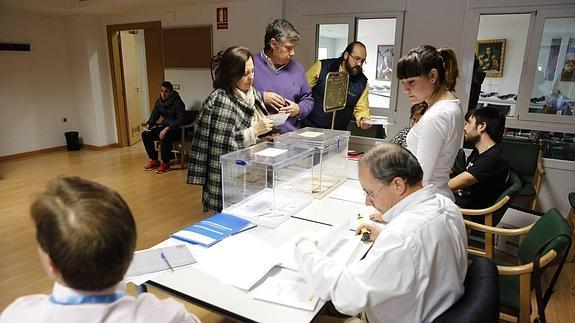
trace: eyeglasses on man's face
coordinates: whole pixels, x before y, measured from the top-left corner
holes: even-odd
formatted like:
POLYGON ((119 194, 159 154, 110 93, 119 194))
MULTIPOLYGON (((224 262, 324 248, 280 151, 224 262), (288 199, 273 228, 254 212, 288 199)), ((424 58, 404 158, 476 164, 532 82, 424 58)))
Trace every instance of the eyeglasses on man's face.
POLYGON ((375 199, 376 195, 386 186, 386 184, 382 184, 379 188, 371 193, 368 194, 368 193, 364 191, 365 196, 366 200, 368 199, 372 200, 375 199))
POLYGON ((350 55, 351 58, 357 63, 361 65, 365 64, 366 60, 367 59, 354 55, 350 55))

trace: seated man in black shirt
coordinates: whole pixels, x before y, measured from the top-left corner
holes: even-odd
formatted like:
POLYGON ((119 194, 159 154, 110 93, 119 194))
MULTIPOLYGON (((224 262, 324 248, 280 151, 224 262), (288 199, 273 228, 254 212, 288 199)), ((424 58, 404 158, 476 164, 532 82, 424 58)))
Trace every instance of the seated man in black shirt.
POLYGON ((505 189, 505 185, 509 175, 509 164, 502 156, 501 150, 498 144, 502 138, 505 125, 505 116, 500 114, 495 108, 486 107, 481 109, 471 110, 467 115, 464 130, 465 140, 474 145, 473 151, 467 159, 465 171, 452 178, 448 183, 455 196, 455 203, 462 208, 480 209, 491 206, 505 189))

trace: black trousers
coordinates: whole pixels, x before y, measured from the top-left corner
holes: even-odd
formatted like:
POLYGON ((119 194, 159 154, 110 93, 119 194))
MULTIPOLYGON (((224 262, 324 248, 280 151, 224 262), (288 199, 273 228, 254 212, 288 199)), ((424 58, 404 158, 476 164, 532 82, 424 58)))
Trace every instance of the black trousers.
POLYGON ((161 141, 161 159, 164 162, 169 163, 171 159, 172 142, 176 139, 179 133, 179 128, 169 130, 164 137, 162 141, 159 137, 160 132, 165 128, 161 126, 157 126, 147 131, 143 131, 141 135, 147 153, 150 160, 158 160, 158 154, 155 148, 154 141, 161 141))

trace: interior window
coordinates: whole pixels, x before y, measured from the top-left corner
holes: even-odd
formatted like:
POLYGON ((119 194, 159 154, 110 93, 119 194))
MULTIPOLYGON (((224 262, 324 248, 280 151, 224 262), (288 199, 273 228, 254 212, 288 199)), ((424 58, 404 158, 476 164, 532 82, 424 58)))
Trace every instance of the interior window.
POLYGON ((318 40, 316 56, 318 60, 322 59, 339 57, 346 47, 348 43, 348 36, 349 28, 348 24, 317 24, 318 40))
POLYGON ((545 20, 539 51, 534 81, 529 104, 529 113, 548 114, 564 116, 573 116, 573 110, 575 107, 575 18, 569 17, 567 18, 549 18, 545 20))
POLYGON ((363 66, 364 73, 368 79, 370 88, 369 97, 369 102, 373 115, 381 114, 373 110, 382 109, 389 109, 392 89, 392 81, 394 77, 393 70, 395 63, 395 48, 396 18, 370 18, 366 19, 357 19, 357 40, 365 44, 367 49, 367 59, 363 66))
POLYGON ((470 94, 469 109, 488 105, 499 109, 508 116, 512 117, 516 115, 516 105, 527 40, 531 14, 481 14, 480 19, 475 54, 475 63, 470 94), (478 101, 476 105, 473 100, 474 96, 478 101))

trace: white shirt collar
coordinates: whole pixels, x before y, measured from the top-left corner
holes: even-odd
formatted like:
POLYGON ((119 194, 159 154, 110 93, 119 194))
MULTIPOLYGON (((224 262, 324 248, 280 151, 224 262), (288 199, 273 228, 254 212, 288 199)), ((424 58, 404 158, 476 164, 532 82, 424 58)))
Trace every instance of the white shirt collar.
POLYGON ((263 50, 259 53, 261 53, 261 56, 266 63, 273 71, 278 72, 282 69, 290 63, 280 66, 279 68, 276 68, 273 62, 270 57, 267 56, 263 50))
POLYGON ((432 184, 430 184, 415 192, 407 196, 386 212, 382 215, 385 222, 389 222, 393 221, 393 219, 406 210, 421 204, 423 202, 434 197, 436 192, 432 184))
POLYGON ((75 296, 98 295, 104 295, 113 294, 116 292, 124 290, 121 283, 112 287, 103 290, 97 291, 86 291, 76 290, 65 286, 56 282, 55 282, 53 287, 52 294, 55 298, 66 298, 75 296))

